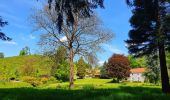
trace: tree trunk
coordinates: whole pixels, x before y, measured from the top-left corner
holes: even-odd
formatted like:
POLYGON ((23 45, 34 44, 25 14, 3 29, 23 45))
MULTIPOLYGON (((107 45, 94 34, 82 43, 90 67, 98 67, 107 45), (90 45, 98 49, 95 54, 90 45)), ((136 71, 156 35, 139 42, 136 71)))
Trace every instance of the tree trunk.
POLYGON ((165 36, 163 30, 162 32, 162 28, 161 21, 162 23, 161 19, 162 20, 161 16, 162 17, 161 15, 163 15, 161 9, 160 5, 161 5, 160 1, 158 0, 156 0, 157 7, 156 11, 157 9, 157 16, 158 14, 157 19, 157 30, 158 30, 157 32, 158 36, 157 34, 158 38, 157 36, 158 41, 159 57, 160 66, 161 74, 162 91, 164 93, 170 93, 169 79, 168 74, 166 62, 165 49, 165 43, 164 45, 165 39, 163 37, 165 36))
POLYGON ((73 57, 73 49, 70 49, 70 60, 69 58, 70 62, 70 72, 69 83, 70 81, 69 87, 70 89, 74 87, 74 70, 73 57))
POLYGON ((162 87, 162 91, 165 93, 170 93, 170 89, 169 80, 167 68, 166 61, 165 50, 164 43, 160 43, 159 46, 159 55, 160 65, 161 75, 162 87))

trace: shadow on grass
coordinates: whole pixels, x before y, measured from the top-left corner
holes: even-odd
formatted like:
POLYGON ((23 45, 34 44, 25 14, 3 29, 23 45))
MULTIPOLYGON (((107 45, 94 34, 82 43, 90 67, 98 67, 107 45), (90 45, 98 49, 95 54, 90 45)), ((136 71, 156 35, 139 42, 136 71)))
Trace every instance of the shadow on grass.
POLYGON ((101 89, 83 90, 72 90, 54 89, 45 89, 27 88, 18 88, 0 89, 0 100, 169 100, 170 96, 170 95, 162 94, 160 89, 156 88, 152 88, 136 87, 119 87, 121 88, 113 89, 101 89))

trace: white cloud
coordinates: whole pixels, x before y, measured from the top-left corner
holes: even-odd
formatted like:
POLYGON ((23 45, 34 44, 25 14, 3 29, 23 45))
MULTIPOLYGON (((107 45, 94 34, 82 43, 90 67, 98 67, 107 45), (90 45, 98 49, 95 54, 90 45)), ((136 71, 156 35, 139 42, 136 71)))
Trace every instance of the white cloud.
POLYGON ((65 36, 61 38, 60 39, 61 42, 66 42, 67 41, 67 37, 65 36))
POLYGON ((98 63, 101 67, 104 63, 104 61, 99 61, 98 63))
POLYGON ((113 45, 105 44, 104 45, 105 49, 108 50, 113 53, 123 54, 127 54, 127 53, 117 48, 112 46, 113 45))
POLYGON ((29 35, 30 39, 35 39, 36 37, 31 34, 29 35))
POLYGON ((12 45, 17 45, 17 43, 13 41, 6 41, 2 43, 12 45))

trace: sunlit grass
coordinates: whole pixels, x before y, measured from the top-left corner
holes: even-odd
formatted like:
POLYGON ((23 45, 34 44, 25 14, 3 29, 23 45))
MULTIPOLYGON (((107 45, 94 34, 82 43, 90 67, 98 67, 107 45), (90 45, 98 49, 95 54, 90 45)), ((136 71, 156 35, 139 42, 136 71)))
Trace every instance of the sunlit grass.
POLYGON ((76 80, 75 83, 75 88, 70 90, 69 87, 68 89, 69 84, 68 82, 60 83, 50 83, 36 87, 32 87, 32 86, 26 83, 21 82, 21 83, 5 83, 0 82, 0 100, 169 100, 170 96, 169 94, 163 94, 161 91, 161 87, 153 84, 143 83, 132 83, 128 82, 124 83, 111 83, 112 79, 83 79, 81 80, 76 80))

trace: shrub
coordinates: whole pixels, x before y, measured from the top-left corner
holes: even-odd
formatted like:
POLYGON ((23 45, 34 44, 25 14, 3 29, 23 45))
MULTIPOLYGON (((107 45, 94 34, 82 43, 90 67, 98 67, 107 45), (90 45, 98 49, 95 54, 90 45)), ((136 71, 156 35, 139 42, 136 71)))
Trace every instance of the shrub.
POLYGON ((56 81, 56 78, 51 76, 49 79, 49 81, 56 81))
POLYGON ((22 79, 22 81, 26 82, 30 84, 34 87, 35 87, 39 85, 43 83, 37 79, 38 78, 28 76, 24 76, 22 79))
POLYGON ((47 83, 49 79, 45 77, 41 78, 40 81, 44 84, 46 84, 47 83))

